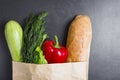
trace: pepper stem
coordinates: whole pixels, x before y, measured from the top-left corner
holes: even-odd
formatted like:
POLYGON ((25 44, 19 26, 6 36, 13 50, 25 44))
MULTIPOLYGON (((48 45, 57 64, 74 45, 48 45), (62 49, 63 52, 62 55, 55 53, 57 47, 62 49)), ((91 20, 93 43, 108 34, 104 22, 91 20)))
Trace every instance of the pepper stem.
POLYGON ((58 38, 56 34, 54 37, 55 43, 54 47, 56 48, 60 48, 58 38))

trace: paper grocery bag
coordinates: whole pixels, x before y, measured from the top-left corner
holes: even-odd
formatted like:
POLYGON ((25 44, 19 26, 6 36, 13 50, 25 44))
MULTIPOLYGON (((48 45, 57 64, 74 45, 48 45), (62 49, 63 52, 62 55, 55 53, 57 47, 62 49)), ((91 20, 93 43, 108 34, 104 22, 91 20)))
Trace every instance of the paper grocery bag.
POLYGON ((87 67, 88 63, 86 62, 78 62, 68 63, 64 63, 48 64, 35 64, 25 63, 17 62, 13 62, 13 80, 87 80, 88 76, 88 65, 87 67))

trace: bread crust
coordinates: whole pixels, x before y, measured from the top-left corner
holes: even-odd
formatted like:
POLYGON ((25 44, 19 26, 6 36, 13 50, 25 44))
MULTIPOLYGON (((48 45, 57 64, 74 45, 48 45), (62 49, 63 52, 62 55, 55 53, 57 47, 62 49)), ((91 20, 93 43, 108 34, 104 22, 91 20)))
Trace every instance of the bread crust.
POLYGON ((92 37, 92 31, 91 22, 89 16, 85 15, 79 15, 77 16, 76 16, 74 20, 72 22, 68 31, 67 41, 66 43, 66 47, 68 50, 69 55, 68 53, 67 63, 68 62, 84 62, 89 60, 90 48, 92 37))

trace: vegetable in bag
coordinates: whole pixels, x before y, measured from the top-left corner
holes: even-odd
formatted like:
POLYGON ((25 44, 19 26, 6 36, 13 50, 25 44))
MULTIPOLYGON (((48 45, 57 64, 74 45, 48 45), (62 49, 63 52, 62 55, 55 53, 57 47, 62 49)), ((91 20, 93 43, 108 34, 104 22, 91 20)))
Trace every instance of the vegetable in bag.
POLYGON ((17 21, 13 20, 11 20, 7 22, 5 26, 5 36, 8 46, 9 49, 12 57, 12 60, 15 61, 20 62, 22 60, 21 56, 21 52, 23 40, 23 31, 20 25, 17 21))

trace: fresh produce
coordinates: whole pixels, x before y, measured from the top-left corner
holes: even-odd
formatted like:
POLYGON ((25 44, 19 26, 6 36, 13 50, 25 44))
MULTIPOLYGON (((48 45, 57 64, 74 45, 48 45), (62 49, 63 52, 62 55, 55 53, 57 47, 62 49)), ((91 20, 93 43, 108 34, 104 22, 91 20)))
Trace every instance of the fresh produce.
POLYGON ((44 12, 38 15, 33 14, 28 18, 25 29, 24 30, 24 42, 22 52, 22 56, 23 62, 31 63, 42 64, 46 64, 47 62, 45 58, 44 57, 42 49, 41 51, 41 46, 46 38, 47 38, 48 35, 45 33, 45 22, 44 18, 49 14, 46 12, 44 12))
MULTIPOLYGON (((37 58, 35 58, 37 63, 43 64, 47 64, 47 61, 43 55, 43 52, 41 48, 42 47, 42 43, 39 47, 38 45, 36 49, 35 48, 36 53, 37 53, 39 54, 34 56, 37 58)), ((42 40, 41 44, 42 42, 43 44, 44 40, 49 36, 46 34, 44 34, 42 40)))
POLYGON ((78 15, 78 17, 77 15, 71 24, 68 32, 67 42, 66 46, 68 50, 69 54, 68 55, 67 61, 70 62, 79 62, 77 61, 84 62, 89 62, 90 45, 91 44, 92 36, 92 31, 91 22, 89 17, 85 15, 78 15))
POLYGON ((23 41, 23 31, 20 25, 17 21, 13 20, 11 20, 7 22, 5 26, 5 36, 8 46, 9 49, 12 57, 13 62, 14 61, 18 61, 19 63, 22 59, 21 56, 21 52, 23 41))
POLYGON ((50 63, 61 63, 66 62, 67 56, 68 56, 68 52, 67 49, 59 44, 57 36, 55 34, 54 38, 55 40, 55 42, 54 42, 50 40, 46 40, 43 44, 43 50, 45 57, 49 64, 50 63))

